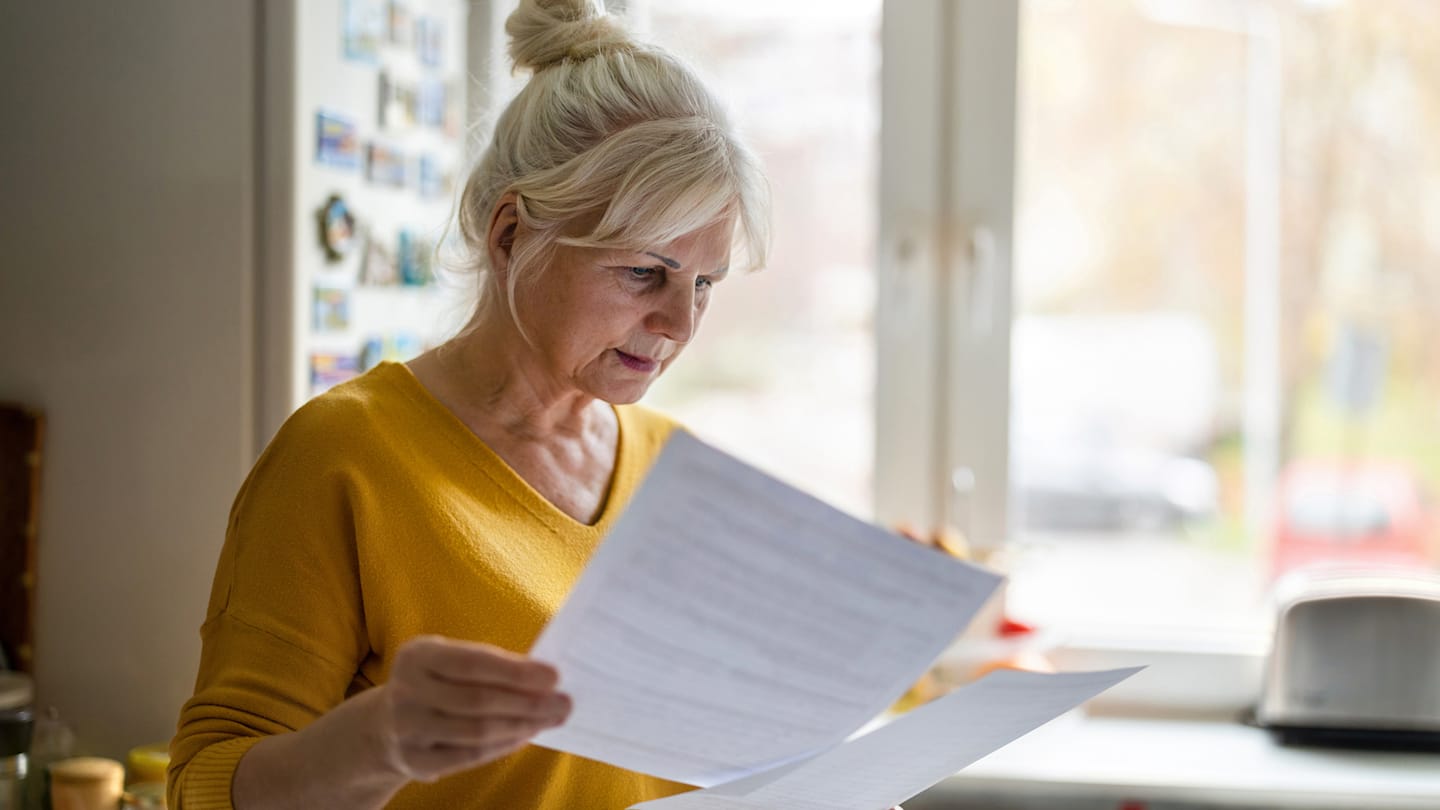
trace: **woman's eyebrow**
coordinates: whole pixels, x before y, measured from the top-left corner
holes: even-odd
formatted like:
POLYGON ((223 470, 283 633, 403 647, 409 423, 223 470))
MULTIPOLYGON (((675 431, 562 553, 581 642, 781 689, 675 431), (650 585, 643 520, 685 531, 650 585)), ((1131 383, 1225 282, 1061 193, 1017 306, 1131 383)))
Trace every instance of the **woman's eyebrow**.
POLYGON ((681 269, 681 264, 677 261, 671 258, 653 252, 645 251, 646 254, 661 261, 667 266, 672 269, 681 269))

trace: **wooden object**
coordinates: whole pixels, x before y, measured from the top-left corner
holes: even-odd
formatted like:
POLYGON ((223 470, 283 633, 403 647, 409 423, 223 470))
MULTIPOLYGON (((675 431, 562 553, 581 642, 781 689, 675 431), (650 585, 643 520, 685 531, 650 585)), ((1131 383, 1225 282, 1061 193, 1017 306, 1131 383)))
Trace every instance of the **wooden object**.
POLYGON ((25 672, 33 672, 33 623, 43 424, 43 417, 38 411, 11 404, 0 404, 0 648, 11 668, 25 672))

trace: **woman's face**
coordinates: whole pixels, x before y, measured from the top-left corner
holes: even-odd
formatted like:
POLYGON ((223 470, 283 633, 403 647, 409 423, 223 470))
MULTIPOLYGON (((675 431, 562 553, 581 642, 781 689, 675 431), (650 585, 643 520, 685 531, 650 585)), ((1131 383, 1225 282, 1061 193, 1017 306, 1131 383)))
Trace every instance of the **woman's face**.
POLYGON ((552 264, 516 293, 518 313, 548 375, 600 400, 618 404, 637 401, 694 337, 715 285, 728 273, 733 224, 723 221, 670 242, 637 252, 559 246, 552 264))

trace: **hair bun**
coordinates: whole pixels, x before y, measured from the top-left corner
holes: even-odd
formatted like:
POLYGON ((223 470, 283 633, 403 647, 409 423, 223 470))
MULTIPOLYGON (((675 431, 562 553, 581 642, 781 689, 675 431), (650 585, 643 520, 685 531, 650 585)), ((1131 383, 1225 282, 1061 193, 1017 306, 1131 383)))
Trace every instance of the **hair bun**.
POLYGON ((516 67, 538 71, 567 59, 584 59, 605 51, 633 47, 634 43, 630 36, 604 8, 601 0, 521 0, 519 6, 507 19, 505 29, 510 38, 509 53, 516 67))

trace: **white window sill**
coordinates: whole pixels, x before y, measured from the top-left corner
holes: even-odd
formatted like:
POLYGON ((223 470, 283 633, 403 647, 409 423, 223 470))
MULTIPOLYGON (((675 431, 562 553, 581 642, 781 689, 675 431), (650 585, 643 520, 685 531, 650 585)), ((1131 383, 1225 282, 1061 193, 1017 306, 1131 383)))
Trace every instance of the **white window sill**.
POLYGON ((905 804, 908 810, 940 810, 944 808, 1112 808, 1124 800, 1232 808, 1306 808, 1310 810, 1390 810, 1440 807, 1440 754, 1402 753, 1290 748, 1276 745, 1266 731, 1234 722, 1098 717, 1072 712, 978 762, 905 804))
POLYGON ((1188 634, 1182 637, 1144 637, 1129 629, 1122 635, 1107 636, 1096 634, 1074 637, 1046 653, 1051 662, 1061 671, 1094 670, 1136 666, 1148 668, 1090 702, 1089 714, 1140 718, 1229 722, 1237 721, 1252 710, 1262 689, 1269 637, 1263 634, 1188 634))

